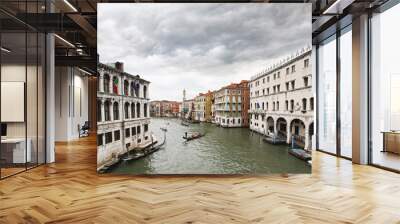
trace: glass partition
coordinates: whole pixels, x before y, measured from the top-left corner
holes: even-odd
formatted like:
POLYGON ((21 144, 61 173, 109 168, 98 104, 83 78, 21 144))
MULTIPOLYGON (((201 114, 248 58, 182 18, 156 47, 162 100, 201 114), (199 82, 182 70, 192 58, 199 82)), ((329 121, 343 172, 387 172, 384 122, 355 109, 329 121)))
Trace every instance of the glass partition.
POLYGON ((336 154, 336 80, 336 36, 334 35, 319 45, 317 54, 318 54, 318 92, 318 140, 318 149, 327 152, 336 154))
MULTIPOLYGON (((0 67, 0 83, 1 94, 0 101, 1 138, 0 151, 0 178, 4 178, 36 166, 45 163, 45 59, 45 35, 24 23, 16 20, 10 16, 0 12, 0 44, 1 48, 0 67), (8 23, 4 23, 5 19, 8 23)), ((20 1, 16 5, 14 0, 7 3, 1 2, 0 6, 16 9, 20 13, 28 12, 33 14, 42 10, 43 1, 29 2, 27 6, 25 2, 20 1)))
POLYGON ((25 104, 26 94, 26 81, 27 69, 26 62, 27 58, 26 37, 26 32, 4 33, 4 31, 1 35, 2 54, 1 59, 1 104, 0 108, 1 114, 1 155, 2 169, 1 171, 2 177, 8 176, 25 170, 27 163, 31 162, 31 152, 26 140, 26 133, 27 133, 25 104))
POLYGON ((341 155, 348 158, 352 158, 352 38, 351 25, 341 31, 340 42, 340 102, 340 151, 341 155))
POLYGON ((371 155, 371 162, 376 165, 396 170, 400 170, 400 102, 399 98, 400 94, 400 72, 399 59, 398 55, 400 51, 400 34, 398 31, 398 23, 400 20, 400 3, 387 10, 382 13, 374 15, 371 19, 372 49, 372 54, 371 93, 370 104, 371 112, 370 116, 371 122, 371 138, 372 144, 371 155))

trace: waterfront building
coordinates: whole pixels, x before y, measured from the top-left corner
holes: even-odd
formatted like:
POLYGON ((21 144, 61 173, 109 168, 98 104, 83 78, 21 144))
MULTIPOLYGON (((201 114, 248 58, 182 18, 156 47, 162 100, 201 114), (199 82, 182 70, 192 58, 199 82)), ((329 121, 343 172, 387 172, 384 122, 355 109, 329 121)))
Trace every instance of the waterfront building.
POLYGON ((154 101, 150 102, 150 115, 153 117, 178 117, 180 112, 179 113, 179 108, 180 102, 175 101, 171 101, 164 100, 160 101, 154 101))
POLYGON ((143 79, 139 76, 126 73, 123 68, 123 63, 118 62, 111 64, 98 63, 98 73, 97 112, 98 112, 97 119, 97 142, 98 152, 97 160, 98 168, 100 168, 108 162, 116 159, 123 154, 130 150, 143 148, 151 143, 153 139, 149 131, 150 118, 149 107, 149 92, 148 90, 150 82, 143 79))
POLYGON ((194 98, 194 120, 200 121, 203 122, 205 121, 205 107, 206 95, 202 93, 199 94, 199 95, 194 98))
POLYGON ((151 101, 150 104, 150 116, 153 117, 161 117, 161 109, 162 111, 161 101, 151 101))
POLYGON ((194 120, 194 101, 195 103, 194 99, 190 99, 188 100, 184 100, 182 108, 183 108, 183 116, 185 119, 189 119, 194 120))
POLYGON ((215 117, 214 110, 214 92, 212 92, 209 90, 205 95, 205 121, 209 122, 213 122, 215 117))
POLYGON ((227 86, 223 87, 215 92, 215 123, 223 127, 248 127, 249 117, 248 119, 249 101, 249 86, 247 80, 244 80, 239 83, 233 83, 227 86))
POLYGON ((264 135, 273 136, 283 138, 290 144, 293 135, 296 139, 296 142, 300 144, 306 148, 310 147, 311 138, 314 132, 313 128, 314 114, 314 100, 312 88, 311 48, 301 50, 301 51, 278 64, 274 65, 265 71, 253 77, 250 83, 250 129, 264 135))

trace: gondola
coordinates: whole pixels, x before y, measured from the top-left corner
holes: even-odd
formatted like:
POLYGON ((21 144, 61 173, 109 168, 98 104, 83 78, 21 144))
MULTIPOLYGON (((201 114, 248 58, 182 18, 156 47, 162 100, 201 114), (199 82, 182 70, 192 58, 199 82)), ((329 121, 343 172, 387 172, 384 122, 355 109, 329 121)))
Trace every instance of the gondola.
POLYGON ((183 136, 183 139, 187 140, 185 141, 190 141, 204 136, 206 134, 198 133, 194 133, 192 134, 190 135, 192 136, 183 136))
POLYGON ((189 124, 183 121, 182 120, 181 125, 185 126, 189 126, 189 124))
POLYGON ((165 145, 166 141, 166 134, 167 129, 160 128, 164 133, 164 138, 162 143, 158 145, 154 145, 156 144, 156 142, 143 149, 142 151, 134 153, 133 155, 129 155, 122 159, 124 161, 128 161, 137 160, 141 158, 149 155, 159 150, 165 145))

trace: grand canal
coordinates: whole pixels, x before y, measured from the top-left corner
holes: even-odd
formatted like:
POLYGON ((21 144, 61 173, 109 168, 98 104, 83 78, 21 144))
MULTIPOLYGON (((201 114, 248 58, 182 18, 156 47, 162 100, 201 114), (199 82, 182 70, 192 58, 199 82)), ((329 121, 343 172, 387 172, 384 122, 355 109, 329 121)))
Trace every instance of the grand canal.
POLYGON ((303 161, 291 156, 288 152, 288 146, 284 145, 271 145, 262 141, 262 137, 258 134, 250 132, 248 128, 222 128, 209 123, 193 124, 189 126, 182 126, 180 120, 171 118, 151 118, 150 129, 161 142, 163 138, 163 133, 159 127, 167 127, 166 140, 166 145, 162 149, 144 158, 135 161, 125 162, 121 162, 118 166, 111 170, 112 173, 131 174, 258 174, 281 173, 310 173, 312 168, 303 161), (183 137, 185 132, 193 132, 195 131, 207 134, 203 137, 185 143, 183 137))

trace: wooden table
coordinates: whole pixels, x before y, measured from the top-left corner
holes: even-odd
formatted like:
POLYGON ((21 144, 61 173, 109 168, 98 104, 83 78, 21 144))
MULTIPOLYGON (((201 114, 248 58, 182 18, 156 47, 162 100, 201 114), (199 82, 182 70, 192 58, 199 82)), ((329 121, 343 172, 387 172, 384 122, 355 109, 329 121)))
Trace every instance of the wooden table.
POLYGON ((400 131, 384 131, 380 133, 383 133, 383 148, 382 152, 389 152, 393 153, 400 154, 400 131))

